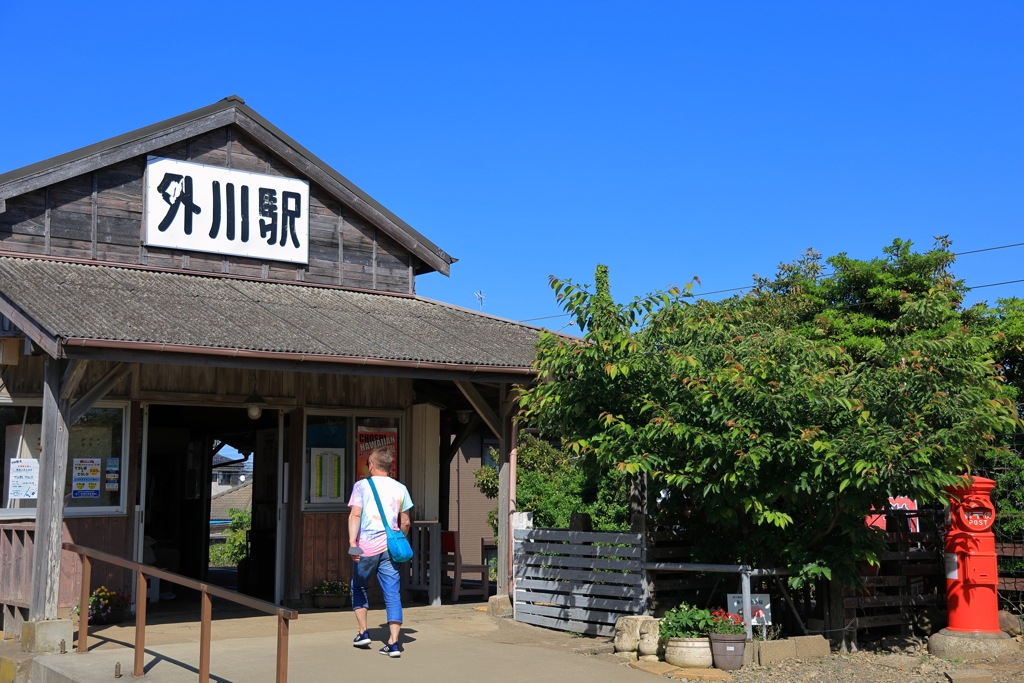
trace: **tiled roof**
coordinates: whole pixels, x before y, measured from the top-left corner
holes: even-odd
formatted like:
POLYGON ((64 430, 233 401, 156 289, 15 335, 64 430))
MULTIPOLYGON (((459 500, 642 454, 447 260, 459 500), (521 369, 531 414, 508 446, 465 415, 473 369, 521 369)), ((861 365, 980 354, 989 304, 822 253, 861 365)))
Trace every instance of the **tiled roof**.
POLYGON ((217 494, 211 498, 210 511, 210 522, 231 520, 228 510, 233 508, 243 510, 248 509, 252 502, 252 480, 245 483, 217 494))
POLYGON ((539 329, 426 299, 329 288, 82 264, 27 258, 0 257, 0 293, 52 336, 64 339, 108 340, 298 354, 512 368, 530 367, 539 329))

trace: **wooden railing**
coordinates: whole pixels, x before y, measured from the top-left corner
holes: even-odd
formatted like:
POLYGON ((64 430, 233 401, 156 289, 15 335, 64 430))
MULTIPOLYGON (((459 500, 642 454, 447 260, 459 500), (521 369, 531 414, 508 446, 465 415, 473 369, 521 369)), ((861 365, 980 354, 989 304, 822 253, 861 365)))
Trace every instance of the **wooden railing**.
POLYGON ((63 549, 76 553, 81 557, 82 567, 79 619, 78 652, 84 654, 88 652, 88 608, 91 591, 90 581, 91 563, 93 559, 128 569, 136 573, 135 592, 136 599, 135 646, 133 677, 144 677, 147 577, 153 577, 175 584, 199 591, 201 595, 201 621, 199 679, 200 683, 209 683, 212 610, 212 595, 217 597, 277 616, 277 644, 276 683, 287 683, 289 621, 298 617, 297 612, 216 586, 210 585, 190 578, 72 543, 63 543, 63 549))

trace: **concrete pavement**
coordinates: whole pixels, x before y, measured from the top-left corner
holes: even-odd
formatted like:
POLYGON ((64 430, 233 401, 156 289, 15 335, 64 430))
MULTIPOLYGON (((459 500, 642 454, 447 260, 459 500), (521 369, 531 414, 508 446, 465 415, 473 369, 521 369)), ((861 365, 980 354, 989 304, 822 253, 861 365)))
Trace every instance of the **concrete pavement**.
MULTIPOLYGON (((582 638, 492 617, 469 606, 413 607, 406 610, 402 659, 391 659, 377 653, 385 633, 383 611, 371 611, 371 634, 375 641, 368 651, 351 647, 355 622, 350 612, 305 612, 293 623, 289 652, 289 680, 295 683, 380 680, 425 683, 550 683, 580 680, 589 683, 628 683, 632 681, 651 681, 651 675, 624 667, 611 657, 607 639, 582 638)), ((273 683, 276 645, 273 618, 215 614, 211 652, 211 680, 226 683, 273 683)), ((131 625, 98 629, 89 654, 46 655, 33 660, 32 683, 91 683, 111 680, 118 661, 125 679, 131 674, 133 629, 131 625)), ((173 621, 147 626, 146 679, 158 683, 179 683, 198 679, 198 621, 173 621)))

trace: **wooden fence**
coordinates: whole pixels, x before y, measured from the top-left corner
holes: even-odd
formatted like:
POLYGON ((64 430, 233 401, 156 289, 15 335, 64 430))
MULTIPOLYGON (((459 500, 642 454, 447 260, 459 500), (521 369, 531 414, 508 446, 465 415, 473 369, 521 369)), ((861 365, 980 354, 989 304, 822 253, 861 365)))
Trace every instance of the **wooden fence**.
POLYGON ((514 529, 515 620, 531 624, 591 635, 613 635, 616 620, 621 616, 645 614, 647 610, 646 590, 641 565, 644 560, 643 535, 638 533, 589 532, 549 529, 514 529))

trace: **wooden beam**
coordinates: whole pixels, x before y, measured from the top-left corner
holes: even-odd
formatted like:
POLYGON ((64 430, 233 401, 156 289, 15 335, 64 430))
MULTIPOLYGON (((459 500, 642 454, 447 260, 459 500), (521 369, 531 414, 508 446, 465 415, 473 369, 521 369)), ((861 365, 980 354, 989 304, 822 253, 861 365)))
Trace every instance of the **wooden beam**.
POLYGON ((350 188, 329 174, 322 168, 284 142, 261 124, 243 112, 238 110, 235 123, 239 128, 273 153, 291 167, 317 184, 338 200, 361 215, 377 227, 381 228, 401 245, 436 270, 446 276, 450 274, 450 263, 439 254, 431 250, 408 232, 350 188))
MULTIPOLYGON (((109 361, 212 367, 277 370, 304 373, 377 376, 448 381, 456 380, 475 381, 510 381, 508 373, 484 370, 478 371, 413 368, 400 366, 362 365, 313 361, 283 360, 256 358, 237 358, 225 355, 210 355, 96 347, 64 346, 63 351, 64 357, 109 361)), ((527 375, 516 375, 515 381, 526 381, 527 375)))
POLYGON ((470 418, 468 422, 460 428, 450 445, 445 460, 445 466, 448 467, 453 459, 467 439, 475 429, 479 421, 478 416, 474 414, 470 418))
POLYGON ((100 400, 105 396, 126 376, 138 368, 137 364, 121 362, 116 365, 88 391, 73 404, 70 409, 69 424, 73 424, 100 400))
POLYGON ((47 353, 51 358, 57 358, 61 355, 59 346, 55 337, 21 311, 18 307, 0 291, 0 313, 6 317, 28 337, 47 353))
POLYGON ((33 578, 29 609, 29 621, 53 620, 57 618, 61 563, 65 477, 67 467, 69 419, 69 402, 60 399, 60 362, 53 358, 46 358, 44 368, 42 419, 42 452, 40 460, 39 481, 32 569, 33 578))
MULTIPOLYGON (((510 510, 511 492, 510 466, 511 422, 506 418, 502 418, 495 433, 499 439, 499 448, 500 456, 498 465, 499 477, 499 486, 497 516, 498 522, 497 575, 497 595, 510 595, 510 586, 512 574, 512 553, 513 545, 510 510)), ((504 402, 506 395, 506 385, 502 384, 498 402, 504 402)))
POLYGON ((0 205, 7 198, 13 197, 112 165, 182 141, 205 132, 231 124, 235 117, 235 107, 226 107, 201 118, 172 126, 110 148, 103 149, 63 164, 52 166, 10 182, 0 187, 0 205))
POLYGON ((71 399, 76 391, 88 367, 89 361, 76 359, 70 359, 61 379, 61 388, 60 399, 66 401, 71 399))
POLYGON ((476 412, 482 419, 495 436, 500 439, 502 438, 502 429, 501 422, 498 417, 471 382, 455 380, 455 384, 460 390, 473 407, 476 412))

